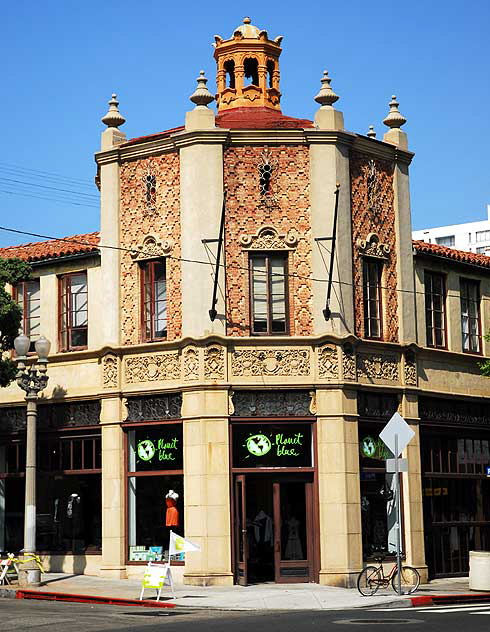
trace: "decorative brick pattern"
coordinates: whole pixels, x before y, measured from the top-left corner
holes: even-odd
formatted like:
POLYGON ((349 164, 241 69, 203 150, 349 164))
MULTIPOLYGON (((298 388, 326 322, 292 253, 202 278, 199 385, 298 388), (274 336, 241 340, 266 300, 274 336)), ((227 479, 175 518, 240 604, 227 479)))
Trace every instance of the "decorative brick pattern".
POLYGON ((385 261, 383 273, 383 339, 390 342, 398 342, 398 336, 396 250, 396 240, 393 185, 393 163, 353 151, 350 162, 351 176, 352 225, 355 314, 356 335, 364 337, 362 257, 359 250, 358 240, 365 240, 370 233, 376 233, 380 242, 389 246, 390 252, 385 261))
MULTIPOLYGON (((181 289, 180 204, 180 194, 179 155, 175 152, 151 158, 123 163, 121 167, 121 246, 127 248, 136 248, 147 234, 156 234, 162 242, 169 241, 172 245, 170 256, 166 258, 167 270, 167 309, 168 317, 167 340, 173 340, 181 337, 182 309, 181 289), (156 203, 154 209, 148 209, 146 201, 146 190, 144 184, 144 177, 150 167, 156 178, 156 203)), ((141 316, 140 271, 138 263, 134 261, 129 252, 121 252, 121 316, 122 344, 127 345, 141 343, 141 316)))
POLYGON ((312 334, 311 241, 311 224, 309 202, 309 156, 307 146, 286 146, 270 147, 269 151, 278 165, 274 175, 274 190, 276 202, 271 209, 261 203, 258 165, 266 147, 240 146, 226 149, 224 157, 224 179, 227 191, 225 247, 227 271, 227 334, 233 336, 250 336, 250 321, 248 255, 239 240, 242 234, 254 234, 261 225, 271 226, 281 234, 286 234, 293 229, 297 231, 299 238, 295 249, 288 254, 289 275, 298 274, 307 279, 288 278, 290 335, 308 335, 312 334))

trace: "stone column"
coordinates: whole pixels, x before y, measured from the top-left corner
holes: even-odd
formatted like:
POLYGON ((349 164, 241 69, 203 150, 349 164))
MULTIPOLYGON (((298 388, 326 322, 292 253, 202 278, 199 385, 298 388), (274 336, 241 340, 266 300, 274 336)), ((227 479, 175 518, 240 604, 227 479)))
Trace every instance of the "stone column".
MULTIPOLYGON (((225 334, 225 308, 224 301, 225 281, 224 268, 222 264, 218 273, 217 318, 212 322, 209 315, 213 294, 213 289, 217 243, 202 244, 203 239, 218 239, 219 235, 223 198, 223 145, 227 133, 215 128, 214 112, 204 105, 198 105, 186 115, 186 130, 197 133, 195 141, 180 149, 180 182, 182 269, 182 337, 200 337, 213 333, 225 334), (209 265, 196 265, 185 260, 209 261, 209 265)), ((213 97, 200 94, 206 88, 199 88, 191 98, 197 102, 204 97, 204 103, 213 97)), ((221 263, 224 264, 224 243, 221 254, 221 263)), ((203 82, 204 78, 197 80, 203 82)))
POLYGON ((125 505, 124 436, 121 426, 121 400, 115 396, 107 399, 102 399, 101 421, 102 443, 102 562, 100 573, 103 577, 123 579, 127 577, 125 562, 126 558, 125 541, 125 505))
POLYGON ((402 473, 403 480, 402 484, 403 490, 403 511, 402 516, 406 555, 406 563, 417 568, 421 574, 421 580, 424 584, 428 578, 427 566, 425 560, 425 551, 424 532, 422 486, 420 440, 417 395, 405 394, 402 400, 402 415, 415 433, 415 435, 408 445, 402 456, 408 459, 408 473, 402 473))
POLYGON ((231 558, 230 497, 229 460, 228 390, 197 390, 183 393, 182 412, 183 421, 185 537, 201 546, 201 552, 186 553, 184 584, 205 586, 210 585, 232 585, 231 558))
MULTIPOLYGON (((310 146, 310 193, 313 249, 312 254, 312 276, 316 279, 324 280, 324 283, 317 282, 313 284, 313 302, 314 334, 335 333, 339 334, 354 333, 354 315, 352 281, 352 247, 349 148, 355 136, 342 130, 344 125, 342 112, 335 110, 331 104, 338 98, 329 87, 323 87, 316 99, 322 105, 316 113, 315 118, 316 130, 306 132, 310 146), (338 209, 336 249, 334 262, 332 291, 330 300, 331 318, 326 322, 323 312, 325 307, 332 241, 323 239, 332 237, 333 231, 336 183, 340 184, 338 209), (322 241, 313 241, 319 237, 322 241)), ((329 83, 330 79, 325 74, 321 84, 329 83)))
POLYGON ((320 528, 320 584, 342 587, 354 587, 357 575, 362 567, 362 544, 360 498, 359 457, 357 413, 357 392, 338 389, 317 389, 316 403, 317 407, 317 430, 320 528))

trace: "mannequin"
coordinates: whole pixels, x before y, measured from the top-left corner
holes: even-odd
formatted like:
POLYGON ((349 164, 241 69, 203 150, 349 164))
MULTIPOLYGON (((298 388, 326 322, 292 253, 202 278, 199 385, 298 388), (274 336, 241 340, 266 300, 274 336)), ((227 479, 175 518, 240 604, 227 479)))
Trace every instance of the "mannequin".
POLYGON ((177 502, 179 495, 173 490, 169 490, 165 498, 167 510, 166 511, 166 516, 165 525, 168 527, 174 527, 179 525, 179 512, 177 508, 177 502))

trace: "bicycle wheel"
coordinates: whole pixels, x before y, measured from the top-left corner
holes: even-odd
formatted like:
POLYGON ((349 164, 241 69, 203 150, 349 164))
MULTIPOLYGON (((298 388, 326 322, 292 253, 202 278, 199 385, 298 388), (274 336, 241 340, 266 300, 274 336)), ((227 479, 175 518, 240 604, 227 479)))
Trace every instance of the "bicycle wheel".
MULTIPOLYGON (((417 569, 409 566, 403 566, 401 573, 401 594, 411 594, 416 591, 419 586, 420 582, 420 575, 417 569)), ((392 578, 392 586, 394 591, 398 593, 398 571, 396 571, 392 578)))
POLYGON ((382 582, 381 573, 379 568, 374 566, 368 566, 362 570, 358 576, 357 581, 357 587, 359 592, 364 596, 369 596, 374 595, 379 588, 382 582))

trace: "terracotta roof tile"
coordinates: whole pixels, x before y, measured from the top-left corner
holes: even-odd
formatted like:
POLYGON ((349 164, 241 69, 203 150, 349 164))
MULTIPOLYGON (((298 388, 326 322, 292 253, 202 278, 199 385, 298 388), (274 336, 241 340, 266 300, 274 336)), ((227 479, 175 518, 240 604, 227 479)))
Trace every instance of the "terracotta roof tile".
POLYGON ((178 127, 172 128, 161 132, 149 135, 133 138, 132 138, 118 146, 125 146, 135 144, 142 142, 150 142, 155 140, 162 139, 168 137, 174 133, 179 132, 184 130, 185 128, 183 125, 178 127))
POLYGON ((459 250, 436 244, 430 244, 426 242, 418 240, 414 240, 413 245, 417 253, 435 256, 442 257, 468 264, 480 266, 481 267, 490 268, 490 256, 459 250))
POLYGON ((309 120, 296 118, 284 115, 279 111, 264 107, 260 107, 248 108, 244 107, 227 110, 219 114, 216 118, 216 123, 218 127, 234 129, 300 129, 313 127, 313 122, 309 120))
POLYGON ((0 248, 0 258, 17 258, 31 262, 78 254, 94 252, 98 251, 97 245, 99 242, 99 232, 72 236, 60 239, 51 240, 40 242, 28 243, 4 248, 0 248))

